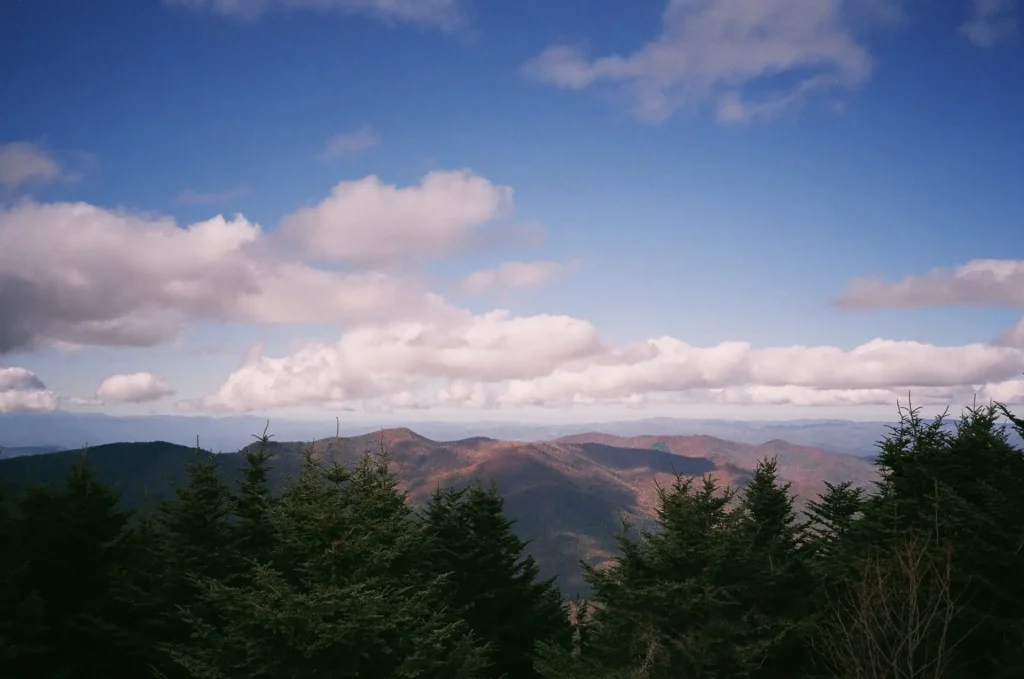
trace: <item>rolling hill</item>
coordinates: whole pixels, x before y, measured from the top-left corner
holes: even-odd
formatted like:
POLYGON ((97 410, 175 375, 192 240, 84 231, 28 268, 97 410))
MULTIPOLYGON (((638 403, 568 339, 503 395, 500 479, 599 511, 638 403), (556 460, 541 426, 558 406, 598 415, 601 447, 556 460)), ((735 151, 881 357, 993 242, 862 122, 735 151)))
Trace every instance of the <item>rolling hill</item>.
MULTIPOLYGON (((311 444, 299 442, 273 442, 275 484, 300 470, 302 451, 311 445, 316 458, 346 464, 356 462, 365 451, 388 450, 395 471, 414 502, 423 502, 434 488, 462 485, 476 479, 493 480, 506 500, 506 512, 517 521, 516 531, 531 542, 530 548, 546 575, 558 576, 562 589, 570 594, 583 589, 577 562, 581 557, 595 564, 611 556, 623 511, 642 527, 652 522, 656 499, 656 484, 669 484, 677 473, 693 477, 711 473, 724 484, 743 485, 757 461, 767 455, 777 455, 782 476, 794 484, 794 490, 805 498, 822 490, 822 481, 851 480, 867 487, 875 474, 871 463, 855 456, 830 453, 777 440, 755 446, 706 436, 644 436, 625 438, 597 433, 577 435, 541 442, 503 441, 482 437, 451 441, 434 441, 402 427, 353 437, 330 437, 311 444)), ((82 450, 0 460, 0 487, 12 492, 28 484, 58 482, 76 460, 89 459, 101 481, 117 486, 127 507, 142 507, 171 494, 174 485, 186 481, 184 467, 191 458, 212 453, 165 442, 111 444, 82 450)), ((232 453, 217 456, 227 476, 236 478, 243 464, 241 455, 232 453)))

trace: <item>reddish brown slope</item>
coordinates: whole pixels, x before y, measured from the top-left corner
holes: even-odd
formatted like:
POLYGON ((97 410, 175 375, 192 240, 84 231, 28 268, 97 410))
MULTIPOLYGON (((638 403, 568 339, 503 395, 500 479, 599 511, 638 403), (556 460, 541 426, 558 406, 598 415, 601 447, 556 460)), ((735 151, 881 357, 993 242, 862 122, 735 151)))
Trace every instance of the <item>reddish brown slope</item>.
POLYGON ((797 445, 778 440, 756 445, 728 441, 705 435, 685 436, 653 436, 621 437, 599 433, 586 433, 557 439, 558 443, 578 445, 588 443, 599 443, 623 448, 664 450, 679 455, 711 459, 721 471, 752 470, 764 457, 776 457, 781 477, 792 483, 794 491, 804 499, 812 497, 823 490, 825 481, 836 483, 849 480, 870 490, 877 476, 874 466, 867 460, 852 455, 828 452, 814 447, 797 445))
MULTIPOLYGON (((316 455, 343 463, 355 462, 365 451, 387 450, 397 474, 415 502, 423 502, 436 487, 458 486, 476 479, 494 482, 505 499, 507 513, 517 520, 517 533, 534 542, 531 548, 547 575, 558 575, 563 586, 572 591, 582 585, 576 563, 580 557, 599 562, 611 555, 622 511, 645 524, 653 518, 657 484, 668 485, 677 473, 694 477, 711 474, 724 484, 742 484, 758 461, 766 455, 778 455, 781 477, 792 482, 796 493, 806 496, 820 491, 822 479, 863 481, 872 469, 867 461, 777 441, 754 446, 703 436, 623 438, 595 433, 562 438, 555 441, 531 443, 500 441, 481 437, 449 442, 433 441, 404 428, 372 432, 361 436, 324 439, 313 444, 316 455)), ((275 444, 277 451, 294 454, 306 446, 299 443, 275 444)))

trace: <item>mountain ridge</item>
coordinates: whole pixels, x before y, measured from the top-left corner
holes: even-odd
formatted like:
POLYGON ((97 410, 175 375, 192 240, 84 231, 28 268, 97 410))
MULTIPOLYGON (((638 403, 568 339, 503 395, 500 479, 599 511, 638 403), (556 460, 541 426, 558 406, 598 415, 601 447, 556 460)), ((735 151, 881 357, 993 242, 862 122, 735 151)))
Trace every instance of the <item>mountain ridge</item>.
MULTIPOLYGON (((300 472, 303 450, 322 461, 350 465, 367 453, 386 451, 400 484, 414 504, 422 504, 437 487, 456 487, 476 481, 494 482, 505 501, 506 511, 516 522, 516 533, 533 543, 531 548, 546 576, 556 576, 568 588, 584 588, 577 564, 579 558, 597 564, 614 555, 614 538, 625 512, 639 528, 653 525, 657 487, 671 483, 677 473, 694 478, 710 473, 723 485, 743 486, 761 454, 778 454, 780 474, 804 499, 823 489, 821 482, 852 470, 852 481, 865 486, 874 469, 869 461, 784 442, 769 442, 758 447, 708 436, 644 436, 628 438, 594 432, 547 441, 522 442, 476 437, 437 442, 405 426, 368 432, 352 436, 332 436, 310 441, 269 441, 275 485, 300 472), (823 473, 819 480, 812 477, 816 470, 823 473), (846 457, 857 461, 852 468, 846 457)), ((186 483, 185 465, 197 455, 214 455, 210 450, 163 441, 115 443, 47 454, 0 459, 0 487, 12 492, 31 483, 56 483, 76 460, 88 459, 100 480, 120 489, 126 507, 145 507, 170 494, 174 485, 186 483)), ((227 478, 238 479, 244 463, 241 453, 218 453, 217 457, 227 478)), ((241 450, 261 445, 255 441, 241 450)))

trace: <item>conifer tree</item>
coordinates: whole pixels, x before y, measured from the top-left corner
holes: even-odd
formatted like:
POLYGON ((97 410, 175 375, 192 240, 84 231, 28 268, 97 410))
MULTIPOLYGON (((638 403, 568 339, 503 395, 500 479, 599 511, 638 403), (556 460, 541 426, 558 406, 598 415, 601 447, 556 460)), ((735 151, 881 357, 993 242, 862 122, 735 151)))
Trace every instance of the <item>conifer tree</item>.
POLYGON ((808 500, 804 509, 808 521, 803 525, 802 545, 814 562, 828 561, 836 555, 837 550, 863 510, 865 502, 865 489, 854 485, 850 480, 834 484, 824 481, 826 492, 817 495, 817 499, 808 500))
POLYGON ((209 604, 201 584, 208 581, 226 582, 238 576, 242 566, 232 519, 234 500, 223 476, 218 458, 200 449, 197 444, 195 458, 187 465, 188 483, 174 489, 174 497, 160 503, 149 529, 147 567, 137 578, 137 591, 149 593, 139 608, 147 611, 148 633, 161 653, 156 665, 159 673, 171 679, 186 675, 171 659, 179 645, 189 643, 194 633, 193 623, 196 618, 216 627, 225 624, 225 612, 209 604))
POLYGON ((486 664, 485 648, 476 643, 465 622, 450 620, 441 606, 441 580, 429 577, 419 565, 418 555, 423 545, 422 534, 385 460, 366 456, 355 469, 324 465, 308 450, 301 475, 288 484, 269 513, 275 542, 272 563, 254 565, 250 577, 232 584, 213 578, 200 579, 205 609, 223 611, 222 625, 196 614, 187 618, 194 632, 191 642, 175 646, 174 659, 195 678, 254 677, 290 678, 363 676, 428 679, 477 679, 486 664))
POLYGON ((747 636, 743 627, 743 610, 738 606, 736 572, 731 565, 739 554, 736 518, 725 510, 735 496, 729 488, 722 489, 708 476, 697 489, 691 480, 679 476, 670 488, 658 488, 658 532, 641 532, 638 541, 628 538, 628 523, 619 537, 621 554, 611 567, 601 570, 585 566, 587 580, 593 588, 593 616, 585 631, 587 639, 575 659, 546 648, 539 665, 548 677, 637 677, 673 679, 682 676, 700 678, 743 676, 749 654, 742 652, 747 636))
POLYGON ((22 590, 22 613, 34 612, 40 624, 33 639, 20 630, 16 666, 22 668, 23 676, 44 676, 58 678, 109 676, 121 673, 135 674, 144 671, 143 655, 130 628, 129 606, 125 599, 124 577, 128 560, 125 546, 129 536, 128 522, 131 514, 119 508, 119 494, 99 483, 86 460, 73 465, 62 488, 29 488, 18 505, 20 553, 27 565, 18 576, 17 584, 22 590))
POLYGON ((552 580, 538 580, 539 569, 533 558, 525 554, 527 543, 512 533, 513 522, 503 514, 504 501, 493 484, 488 488, 476 483, 460 489, 436 489, 424 511, 426 545, 424 558, 436 575, 446 575, 442 593, 453 619, 464 619, 479 639, 489 644, 489 676, 529 679, 536 676, 532 668, 538 643, 554 644, 568 649, 571 633, 567 611, 552 580))
POLYGON ((798 547, 799 532, 790 483, 780 483, 777 460, 770 457, 759 462, 751 479, 742 490, 740 503, 735 512, 739 554, 731 562, 736 582, 735 595, 743 610, 745 641, 737 650, 744 655, 744 663, 755 677, 788 677, 803 661, 811 628, 808 623, 813 604, 808 587, 809 569, 798 547))
POLYGON ((845 538, 848 561, 864 571, 864 564, 856 555, 881 551, 881 558, 894 559, 911 547, 920 552, 921 569, 928 573, 942 573, 948 558, 950 579, 932 578, 926 591, 917 586, 914 600, 944 601, 935 588, 947 588, 954 593, 955 614, 948 626, 935 633, 951 639, 946 652, 956 657, 948 663, 947 677, 1016 677, 1024 660, 1020 642, 1024 617, 1024 552, 1024 455, 1010 443, 998 417, 1007 412, 996 404, 966 410, 951 432, 942 416, 930 422, 922 421, 916 408, 901 408, 901 421, 882 442, 878 463, 882 477, 878 493, 864 505, 864 517, 845 538))
POLYGON ((237 545, 241 557, 248 562, 255 561, 266 563, 272 556, 272 551, 275 543, 270 515, 275 499, 270 486, 270 460, 273 456, 269 451, 270 438, 265 431, 263 435, 257 438, 258 447, 245 448, 242 452, 245 462, 242 476, 237 485, 235 504, 237 545))

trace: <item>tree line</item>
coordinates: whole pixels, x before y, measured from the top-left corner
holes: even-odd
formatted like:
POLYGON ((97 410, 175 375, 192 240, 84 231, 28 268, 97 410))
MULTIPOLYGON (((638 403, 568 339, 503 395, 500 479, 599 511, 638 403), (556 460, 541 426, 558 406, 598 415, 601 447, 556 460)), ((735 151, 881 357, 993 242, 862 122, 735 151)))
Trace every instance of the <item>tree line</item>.
POLYGON ((354 467, 332 464, 306 452, 301 471, 276 492, 270 489, 268 436, 244 451, 244 475, 228 483, 215 456, 197 456, 174 495, 150 511, 125 511, 115 490, 98 482, 85 458, 58 487, 28 487, 17 498, 0 498, 0 677, 91 678, 300 679, 366 677, 385 679, 828 679, 1008 679, 1024 675, 1024 453, 1009 441, 1009 427, 1024 435, 1024 421, 997 404, 967 409, 952 430, 907 408, 878 447, 879 485, 869 492, 846 483, 831 485, 799 513, 773 458, 762 461, 742 489, 722 488, 712 479, 680 478, 658 491, 657 530, 636 531, 624 521, 617 558, 603 568, 581 564, 593 595, 568 602, 552 580, 541 580, 526 543, 515 535, 496 488, 479 484, 436 490, 425 505, 413 507, 383 453, 368 452, 354 467))

